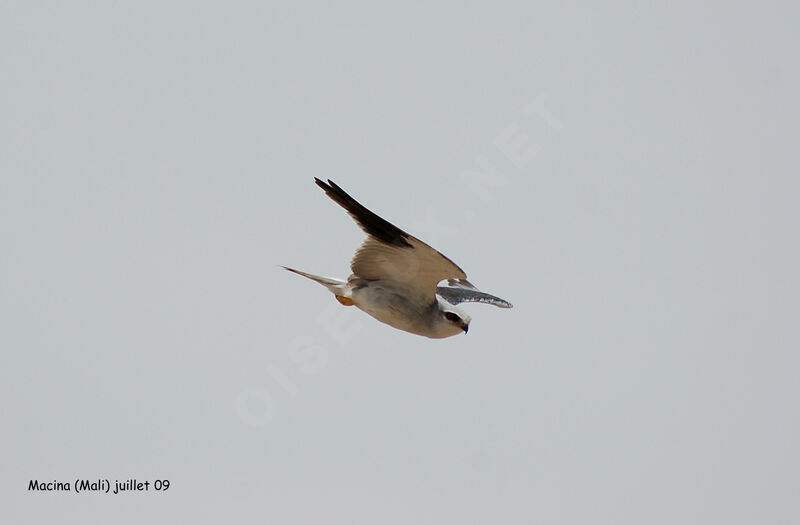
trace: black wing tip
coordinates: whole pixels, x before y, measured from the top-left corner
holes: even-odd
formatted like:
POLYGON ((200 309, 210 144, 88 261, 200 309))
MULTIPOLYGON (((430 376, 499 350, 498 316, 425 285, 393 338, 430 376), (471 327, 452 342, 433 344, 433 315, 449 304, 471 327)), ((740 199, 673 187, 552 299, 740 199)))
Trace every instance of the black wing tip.
MULTIPOLYGON (((320 179, 316 177, 314 177, 314 182, 315 180, 316 185, 323 189, 326 193, 333 191, 332 187, 327 183, 320 179)), ((328 182, 331 183, 330 179, 328 182)))
POLYGON ((314 176, 315 183, 333 200, 347 211, 368 234, 388 244, 403 247, 412 247, 408 240, 409 234, 398 228, 375 214, 362 205, 330 179, 325 182, 314 176))
POLYGON ((317 185, 327 191, 334 190, 345 194, 344 190, 333 181, 331 179, 327 179, 327 182, 322 180, 317 177, 314 177, 314 180, 317 185))
POLYGON ((314 178, 316 185, 323 189, 328 196, 351 212, 352 212, 351 208, 356 207, 364 208, 340 187, 330 179, 326 182, 314 176, 314 178))
POLYGON ((315 183, 326 192, 328 196, 352 213, 354 209, 360 209, 368 212, 369 211, 365 208, 339 186, 330 179, 327 179, 327 183, 316 177, 315 178, 315 183))

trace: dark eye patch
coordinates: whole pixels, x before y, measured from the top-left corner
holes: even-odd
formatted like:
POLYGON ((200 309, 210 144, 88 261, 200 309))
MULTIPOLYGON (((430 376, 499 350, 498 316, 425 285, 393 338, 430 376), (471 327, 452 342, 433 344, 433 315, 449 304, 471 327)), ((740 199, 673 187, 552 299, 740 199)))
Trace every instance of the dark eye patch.
POLYGON ((457 315, 451 312, 447 312, 445 315, 446 319, 450 320, 449 321, 457 323, 460 322, 460 317, 457 315))

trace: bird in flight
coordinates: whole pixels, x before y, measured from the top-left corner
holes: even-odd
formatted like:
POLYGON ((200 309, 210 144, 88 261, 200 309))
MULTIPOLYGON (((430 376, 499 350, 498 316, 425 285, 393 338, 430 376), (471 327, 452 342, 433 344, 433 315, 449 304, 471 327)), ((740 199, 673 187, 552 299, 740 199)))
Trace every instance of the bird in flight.
POLYGON ((315 177, 315 182, 333 200, 347 211, 368 236, 356 251, 350 263, 352 274, 347 280, 318 276, 284 266, 287 270, 316 281, 331 291, 342 305, 357 307, 379 321, 403 331, 432 338, 444 338, 467 332, 472 318, 455 305, 466 302, 475 302, 489 304, 503 308, 512 308, 511 303, 480 291, 468 281, 465 272, 451 260, 427 244, 393 225, 361 205, 330 179, 327 183, 315 177), (447 285, 438 285, 446 279, 447 285))

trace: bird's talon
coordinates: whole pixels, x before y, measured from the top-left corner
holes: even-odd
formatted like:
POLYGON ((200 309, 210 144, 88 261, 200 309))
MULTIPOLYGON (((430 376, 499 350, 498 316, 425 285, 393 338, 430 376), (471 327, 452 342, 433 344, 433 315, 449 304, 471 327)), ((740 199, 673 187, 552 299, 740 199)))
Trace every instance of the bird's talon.
POLYGON ((338 302, 345 306, 352 306, 354 305, 354 301, 350 298, 338 295, 335 295, 336 298, 338 302))

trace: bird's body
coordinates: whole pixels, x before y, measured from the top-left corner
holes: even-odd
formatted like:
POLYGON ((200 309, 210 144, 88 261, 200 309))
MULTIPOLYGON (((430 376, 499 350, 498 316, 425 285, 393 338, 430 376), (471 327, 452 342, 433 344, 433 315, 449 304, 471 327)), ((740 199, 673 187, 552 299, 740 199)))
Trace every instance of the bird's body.
POLYGON ((511 304, 499 298, 480 292, 466 280, 466 274, 448 258, 426 244, 389 223, 363 207, 334 183, 315 179, 317 184, 335 201, 346 209, 368 236, 356 252, 351 263, 352 275, 346 280, 319 276, 286 267, 290 271, 316 281, 330 290, 341 304, 355 306, 379 321, 403 331, 432 338, 443 338, 467 332, 471 318, 454 304, 462 302, 482 302, 510 309, 511 304), (451 286, 439 288, 438 283, 446 278, 451 286))

